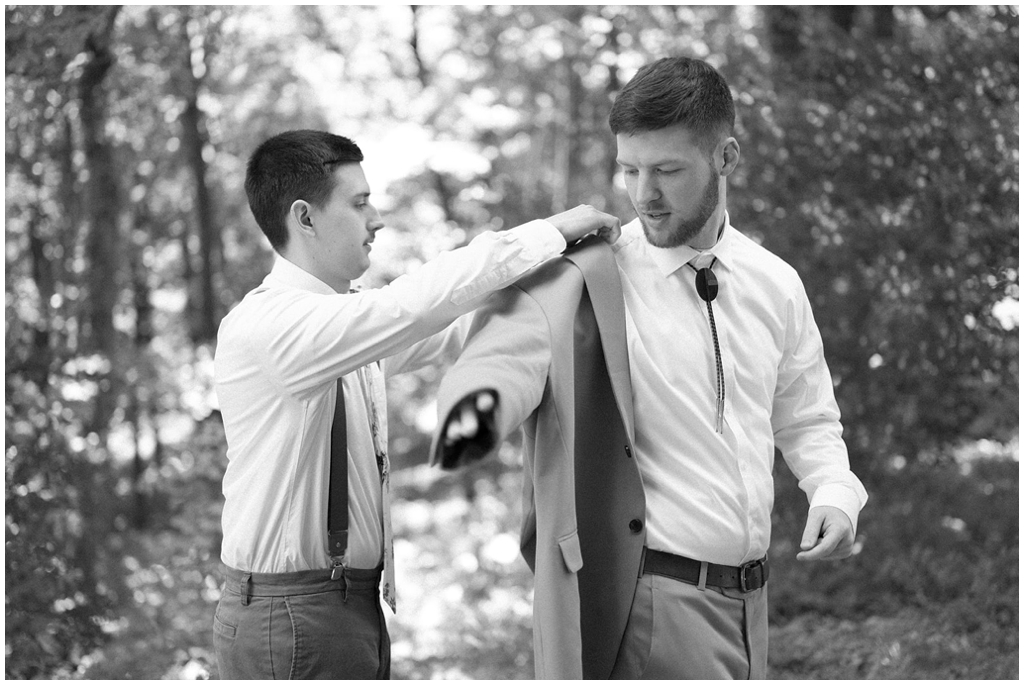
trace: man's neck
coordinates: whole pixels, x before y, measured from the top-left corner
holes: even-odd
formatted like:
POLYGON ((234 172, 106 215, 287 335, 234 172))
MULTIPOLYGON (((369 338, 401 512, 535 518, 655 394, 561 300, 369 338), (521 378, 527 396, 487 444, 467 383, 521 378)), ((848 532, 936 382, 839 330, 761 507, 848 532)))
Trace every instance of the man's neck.
POLYGON ((316 262, 305 255, 296 250, 286 250, 280 253, 282 257, 291 263, 332 288, 337 293, 348 293, 351 288, 351 281, 332 282, 330 277, 321 273, 317 268, 316 262))
POLYGON ((720 215, 716 214, 703 230, 687 245, 696 251, 704 251, 713 248, 719 241, 724 231, 725 221, 725 214, 724 211, 720 215))

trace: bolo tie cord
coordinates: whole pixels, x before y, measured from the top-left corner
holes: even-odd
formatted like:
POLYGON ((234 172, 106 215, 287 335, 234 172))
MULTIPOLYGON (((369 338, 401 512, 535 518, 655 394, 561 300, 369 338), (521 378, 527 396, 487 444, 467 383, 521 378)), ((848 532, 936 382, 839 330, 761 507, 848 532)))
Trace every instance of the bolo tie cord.
POLYGON ((721 352, 713 310, 712 303, 718 292, 718 282, 712 268, 717 260, 717 256, 708 267, 698 269, 692 264, 687 264, 696 272, 695 283, 698 294, 702 300, 706 302, 713 339, 716 360, 717 380, 716 395, 717 393, 716 430, 719 434, 723 433, 724 429, 725 385, 721 352))

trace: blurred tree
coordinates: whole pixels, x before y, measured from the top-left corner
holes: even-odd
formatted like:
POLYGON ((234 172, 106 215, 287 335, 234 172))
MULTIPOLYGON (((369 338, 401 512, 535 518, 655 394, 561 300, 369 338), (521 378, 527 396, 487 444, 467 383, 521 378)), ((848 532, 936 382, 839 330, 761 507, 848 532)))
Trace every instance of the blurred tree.
POLYGON ((765 22, 774 60, 771 81, 734 80, 739 96, 745 171, 732 210, 740 225, 752 229, 801 272, 814 304, 844 415, 848 442, 863 466, 882 467, 893 454, 929 458, 960 440, 985 437, 1008 440, 1016 433, 1019 420, 1016 320, 999 316, 1001 307, 1018 301, 1018 18, 1015 10, 986 7, 951 9, 933 16, 913 8, 814 8, 771 7, 765 22))
POLYGON ((736 8, 639 7, 516 7, 414 8, 405 62, 394 39, 385 50, 396 76, 407 80, 422 123, 438 138, 467 142, 485 162, 480 170, 434 163, 391 190, 399 207, 413 207, 432 196, 444 221, 469 228, 510 226, 584 200, 632 218, 614 175, 614 147, 605 122, 611 95, 645 62, 668 53, 704 57, 725 71, 737 94, 744 163, 734 182, 733 220, 788 259, 805 277, 827 346, 852 447, 860 464, 881 466, 892 454, 927 455, 964 437, 1009 437, 1016 428, 1016 346, 1013 321, 992 314, 1017 298, 1016 175, 1016 12, 991 8, 931 9, 857 6, 736 8), (420 27, 439 24, 449 39, 426 47, 420 27), (970 244, 943 240, 959 224, 976 234, 970 244), (986 275, 967 276, 964 264, 985 263, 986 275))
POLYGON ((481 180, 463 181, 467 197, 477 196, 503 226, 511 226, 585 202, 609 209, 615 153, 605 126, 610 90, 618 85, 619 24, 653 22, 646 8, 624 8, 630 16, 613 21, 614 10, 579 6, 546 6, 512 7, 489 6, 456 10, 456 31, 463 39, 442 58, 470 77, 459 79, 460 94, 450 101, 461 111, 459 133, 477 143, 491 167, 481 180))
MULTIPOLYGON (((112 146, 106 132, 108 113, 108 89, 105 82, 115 60, 111 44, 114 22, 120 8, 116 6, 102 13, 105 21, 85 36, 85 61, 78 79, 79 118, 81 127, 83 162, 86 181, 84 186, 87 278, 86 300, 88 309, 84 339, 90 349, 98 352, 109 360, 115 357, 115 340, 113 316, 118 288, 117 278, 118 272, 120 208, 120 191, 112 146)), ((110 419, 110 409, 102 398, 109 393, 100 393, 95 425, 101 427, 110 419)))
POLYGON ((215 338, 220 316, 215 285, 215 272, 222 272, 220 236, 208 179, 206 155, 213 152, 205 123, 205 115, 200 106, 200 95, 213 53, 216 49, 223 15, 220 10, 197 6, 185 8, 178 27, 183 48, 180 53, 183 62, 177 71, 184 103, 181 119, 181 134, 186 161, 195 182, 194 215, 198 238, 199 265, 198 277, 189 290, 190 300, 194 297, 199 300, 198 315, 192 325, 192 338, 196 341, 211 341, 215 338))
MULTIPOLYGON (((109 88, 106 81, 115 60, 112 44, 114 25, 120 6, 114 6, 103 11, 103 22, 85 36, 85 60, 78 78, 79 121, 81 129, 84 183, 85 298, 87 312, 80 351, 99 353, 95 379, 98 391, 93 398, 92 415, 86 427, 88 434, 97 434, 101 443, 105 442, 119 397, 120 376, 113 370, 118 357, 114 318, 119 293, 121 213, 120 181, 115 164, 113 145, 107 134, 109 88)), ((83 586, 92 587, 96 585, 97 555, 102 546, 104 527, 98 525, 95 482, 91 465, 75 460, 73 464, 79 486, 79 510, 85 518, 76 550, 76 566, 81 571, 83 586)))
POLYGON ((118 181, 105 126, 108 103, 105 84, 113 63, 112 34, 119 7, 7 7, 6 12, 6 53, 7 203, 5 281, 7 287, 5 461, 5 574, 7 594, 5 625, 8 653, 7 676, 49 677, 79 659, 101 640, 102 633, 94 617, 102 614, 109 601, 95 571, 103 533, 90 525, 95 512, 104 508, 94 496, 102 480, 89 456, 93 443, 79 437, 74 445, 65 427, 71 422, 92 436, 103 429, 114 409, 109 373, 116 343, 112 318, 116 293, 115 243, 118 231, 118 181), (83 372, 86 412, 74 414, 64 392, 67 367, 76 349, 89 353, 71 374, 83 372), (18 257, 27 251, 29 268, 18 257))
MULTIPOLYGON (((127 525, 142 526, 161 517, 152 467, 163 469, 161 425, 174 420, 210 380, 191 374, 204 350, 175 342, 189 340, 188 321, 174 315, 176 294, 192 280, 178 268, 197 248, 211 253, 200 272, 212 280, 219 250, 210 240, 181 240, 195 206, 187 177, 204 150, 180 145, 187 133, 203 129, 201 116, 183 117, 182 135, 168 129, 180 112, 194 111, 202 97, 185 98, 171 79, 199 75, 171 39, 181 38, 185 23, 176 8, 56 7, 6 8, 6 202, 7 370, 6 473, 8 675, 47 677, 71 673, 104 634, 99 628, 112 601, 125 592, 121 560, 114 543, 127 525), (183 147, 192 159, 167 154, 183 147)), ((203 286, 207 314, 221 302, 221 289, 203 286)), ((201 41, 212 41, 217 15, 209 13, 201 41)), ((216 314, 207 316, 205 339, 217 325, 216 314)), ((241 243, 258 245, 257 234, 241 243)))

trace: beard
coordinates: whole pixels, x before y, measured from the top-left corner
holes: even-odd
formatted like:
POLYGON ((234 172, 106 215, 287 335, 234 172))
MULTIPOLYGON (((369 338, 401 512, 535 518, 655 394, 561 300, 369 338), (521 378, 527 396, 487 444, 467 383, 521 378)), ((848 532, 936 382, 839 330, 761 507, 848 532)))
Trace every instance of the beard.
POLYGON ((717 173, 713 172, 703 192, 694 217, 690 219, 682 219, 659 233, 649 226, 639 211, 637 211, 647 240, 653 246, 661 248, 672 248, 688 243, 698 236, 714 213, 717 208, 719 200, 719 187, 717 173))

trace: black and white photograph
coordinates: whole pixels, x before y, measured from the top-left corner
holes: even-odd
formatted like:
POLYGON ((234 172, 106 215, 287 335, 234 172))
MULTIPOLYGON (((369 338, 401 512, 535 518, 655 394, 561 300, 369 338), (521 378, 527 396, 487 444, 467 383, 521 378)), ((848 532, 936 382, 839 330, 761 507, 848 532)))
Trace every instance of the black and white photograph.
POLYGON ((1019 169, 1019 5, 36 5, 5 5, 5 680, 1019 680, 1019 169))

